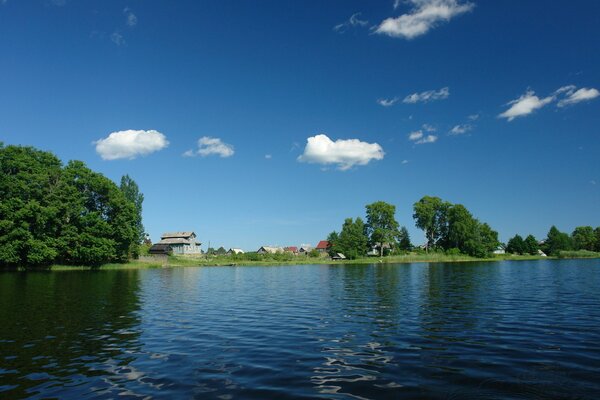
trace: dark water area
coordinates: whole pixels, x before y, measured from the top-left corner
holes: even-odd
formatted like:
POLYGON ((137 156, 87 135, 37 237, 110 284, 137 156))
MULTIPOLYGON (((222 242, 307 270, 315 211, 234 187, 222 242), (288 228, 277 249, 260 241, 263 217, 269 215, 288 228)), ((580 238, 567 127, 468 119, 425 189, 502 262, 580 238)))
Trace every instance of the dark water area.
POLYGON ((0 398, 67 398, 167 398, 228 399, 232 398, 487 399, 600 399, 600 260, 545 260, 527 262, 373 265, 314 265, 271 267, 217 267, 127 270, 0 273, 0 398))

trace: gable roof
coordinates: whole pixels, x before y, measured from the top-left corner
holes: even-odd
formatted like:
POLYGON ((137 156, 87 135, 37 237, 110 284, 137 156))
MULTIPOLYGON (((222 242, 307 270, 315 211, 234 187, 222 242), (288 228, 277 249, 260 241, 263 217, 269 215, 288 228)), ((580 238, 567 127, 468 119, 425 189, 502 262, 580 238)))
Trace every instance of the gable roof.
POLYGON ((285 246, 284 251, 293 252, 295 253, 298 252, 298 248, 295 246, 288 246, 290 247, 286 247, 285 246))
POLYGON ((170 232, 164 233, 161 235, 161 239, 177 238, 181 238, 188 239, 192 236, 196 236, 194 232, 192 231, 182 231, 178 232, 170 232))
POLYGON ((230 248, 228 252, 231 253, 240 254, 244 254, 244 251, 242 249, 236 248, 230 248))
POLYGON ((328 241, 324 240, 321 240, 316 247, 316 249, 326 249, 330 247, 330 243, 328 241))

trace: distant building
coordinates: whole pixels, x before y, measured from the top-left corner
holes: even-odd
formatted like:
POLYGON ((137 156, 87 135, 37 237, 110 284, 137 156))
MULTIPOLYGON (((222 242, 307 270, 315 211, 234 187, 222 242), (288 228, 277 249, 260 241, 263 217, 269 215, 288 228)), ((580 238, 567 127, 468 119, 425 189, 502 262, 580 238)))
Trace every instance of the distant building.
POLYGON ((497 255, 501 255, 506 254, 506 252, 504 246, 500 245, 493 251, 493 254, 497 255))
POLYGON ((236 254, 242 254, 246 253, 241 249, 237 248, 230 248, 227 252, 226 254, 229 255, 236 254))
POLYGON ((316 250, 321 253, 326 253, 329 249, 331 246, 330 242, 326 241, 327 240, 323 240, 319 242, 316 247, 316 250))
POLYGON ((332 256, 332 260, 345 260, 347 259, 345 255, 342 253, 336 253, 332 256))
POLYGON ((196 233, 189 231, 191 232, 173 232, 165 233, 161 236, 161 240, 156 244, 164 245, 168 245, 171 247, 174 254, 184 255, 191 254, 201 254, 201 244, 196 238, 196 233))
POLYGON ((297 247, 295 246, 289 246, 284 248, 284 251, 287 252, 291 253, 295 255, 299 252, 297 247))
POLYGON ((283 253, 284 251, 285 250, 281 247, 262 246, 257 250, 257 254, 272 254, 283 253))
POLYGON ((312 247, 310 246, 303 246, 301 247, 300 247, 299 251, 298 251, 300 255, 307 255, 312 249, 312 247))
POLYGON ((547 256, 542 250, 538 249, 537 254, 542 257, 547 257, 547 256))

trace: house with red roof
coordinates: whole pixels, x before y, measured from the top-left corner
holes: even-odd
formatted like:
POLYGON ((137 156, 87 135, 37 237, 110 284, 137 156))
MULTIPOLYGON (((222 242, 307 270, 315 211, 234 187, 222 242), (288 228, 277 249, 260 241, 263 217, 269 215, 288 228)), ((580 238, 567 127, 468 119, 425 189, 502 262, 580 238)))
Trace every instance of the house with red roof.
POLYGON ((323 240, 319 242, 316 247, 316 250, 321 253, 326 253, 329 249, 331 247, 331 243, 325 240, 323 240))
POLYGON ((294 255, 298 254, 298 247, 294 246, 289 246, 284 248, 284 252, 288 252, 294 254, 294 255))

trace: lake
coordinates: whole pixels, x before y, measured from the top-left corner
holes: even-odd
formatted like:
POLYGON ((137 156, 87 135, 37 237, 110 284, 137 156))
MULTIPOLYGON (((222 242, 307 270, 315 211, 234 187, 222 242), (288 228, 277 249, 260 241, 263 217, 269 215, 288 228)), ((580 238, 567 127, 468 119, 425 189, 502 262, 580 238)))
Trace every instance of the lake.
POLYGON ((383 265, 314 265, 267 267, 200 267, 160 269, 0 273, 0 398, 179 398, 218 399, 242 398, 475 399, 600 399, 600 260, 544 260, 483 263, 426 263, 383 265))

